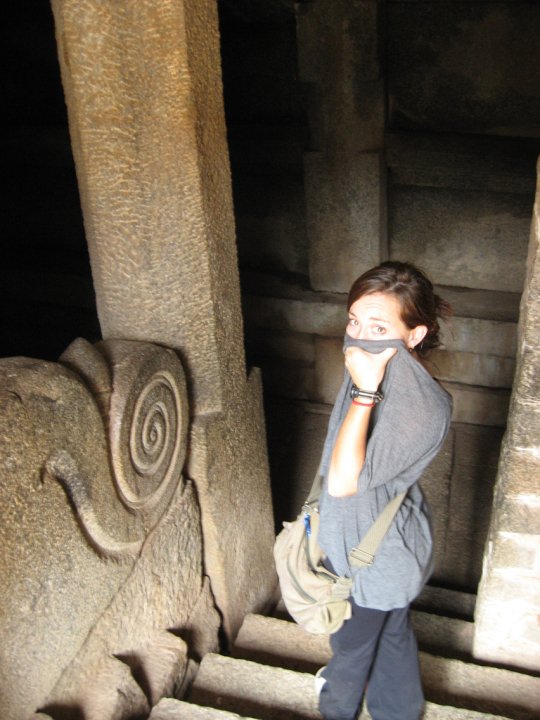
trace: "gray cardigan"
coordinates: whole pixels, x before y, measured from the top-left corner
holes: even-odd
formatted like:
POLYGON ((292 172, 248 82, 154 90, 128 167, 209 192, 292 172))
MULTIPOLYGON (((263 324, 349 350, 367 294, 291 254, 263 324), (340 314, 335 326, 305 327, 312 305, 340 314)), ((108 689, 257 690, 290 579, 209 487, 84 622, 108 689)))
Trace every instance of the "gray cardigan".
POLYGON ((332 451, 338 431, 351 402, 349 395, 352 382, 347 370, 330 419, 319 472, 325 477, 320 505, 319 543, 338 575, 351 575, 346 556, 359 542, 391 498, 408 488, 408 493, 378 550, 373 566, 353 571, 353 598, 359 606, 383 610, 405 607, 417 596, 432 572, 432 536, 429 510, 417 482, 422 473, 438 452, 449 429, 452 406, 451 397, 409 352, 401 340, 366 341, 353 339, 346 335, 344 349, 353 345, 372 352, 380 352, 388 347, 397 347, 397 353, 389 362, 380 388, 385 399, 373 409, 364 465, 359 475, 357 492, 354 496, 335 497, 328 495, 326 479, 332 451))

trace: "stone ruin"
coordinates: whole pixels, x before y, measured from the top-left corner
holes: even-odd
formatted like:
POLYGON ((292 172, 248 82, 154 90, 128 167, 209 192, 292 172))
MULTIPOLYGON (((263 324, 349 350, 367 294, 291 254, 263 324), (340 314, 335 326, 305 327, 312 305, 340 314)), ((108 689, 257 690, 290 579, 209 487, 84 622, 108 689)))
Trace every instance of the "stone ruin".
MULTIPOLYGON (((0 360, 3 583, 1 610, 0 690, 6 720, 36 717, 103 719, 145 715, 166 694, 182 695, 201 657, 235 635, 246 612, 266 610, 276 590, 270 550, 274 534, 260 372, 246 370, 227 147, 221 92, 217 12, 213 0, 184 0, 174 3, 52 0, 58 51, 103 342, 74 341, 56 363, 17 357, 0 360)), ((505 240, 495 232, 496 250, 487 247, 483 228, 472 229, 456 195, 484 191, 482 209, 488 220, 502 206, 515 242, 504 274, 504 302, 513 303, 523 280, 521 252, 529 187, 509 164, 503 140, 444 138, 385 131, 385 81, 376 50, 379 4, 318 1, 297 8, 300 76, 311 89, 310 116, 314 145, 302 158, 308 261, 296 247, 270 235, 268 252, 293 273, 308 272, 310 291, 246 275, 244 305, 247 330, 265 351, 265 388, 279 386, 296 404, 285 409, 296 422, 299 404, 305 446, 292 453, 284 442, 280 468, 301 460, 302 469, 286 489, 276 472, 274 492, 295 505, 316 460, 338 365, 344 291, 353 274, 385 257, 407 253, 437 273, 458 312, 444 348, 436 360, 456 403, 455 425, 450 440, 426 479, 437 522, 437 582, 469 587, 480 581, 475 619, 475 654, 480 660, 538 671, 538 499, 539 237, 536 200, 517 336, 513 313, 498 315, 487 288, 501 280, 500 267, 482 261, 462 268, 464 289, 454 287, 455 263, 468 256, 465 244, 410 244, 407 226, 421 232, 431 211, 448 237, 469 229, 483 259, 488 249, 507 258, 505 240), (319 54, 319 39, 344 48, 343 56, 319 54), (359 115, 349 100, 352 96, 371 111, 359 115), (465 223, 456 230, 448 216, 463 213, 465 223), (483 306, 480 318, 469 313, 472 302, 483 306), (509 407, 510 412, 499 461, 498 450, 509 407), (349 42, 361 26, 365 42, 349 42), (481 355, 487 338, 494 353, 481 355)), ((410 115, 414 57, 399 81, 391 83, 392 119, 410 115)), ((410 21, 398 3, 389 3, 395 34, 410 21)), ((500 23, 502 8, 486 8, 484 22, 500 23)), ((249 224, 238 210, 240 248, 249 224)), ((424 3, 407 3, 407 13, 422 15, 424 3)))

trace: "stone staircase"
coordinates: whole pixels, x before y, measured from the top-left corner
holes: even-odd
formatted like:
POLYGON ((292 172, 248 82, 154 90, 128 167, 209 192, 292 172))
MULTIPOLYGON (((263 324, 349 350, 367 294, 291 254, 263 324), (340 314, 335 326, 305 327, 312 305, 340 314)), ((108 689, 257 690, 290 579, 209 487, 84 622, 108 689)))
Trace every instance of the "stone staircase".
MULTIPOLYGON (((203 659, 188 695, 184 700, 163 699, 154 708, 148 720, 229 720, 241 718, 254 718, 258 720, 320 720, 313 680, 313 673, 328 661, 330 654, 328 637, 310 635, 288 620, 283 609, 278 606, 276 617, 247 615, 232 648, 231 656, 208 654, 203 659)), ((515 720, 533 720, 540 716, 540 678, 532 675, 477 663, 472 659, 471 648, 473 633, 470 602, 475 596, 427 589, 439 594, 444 614, 429 613, 423 606, 422 599, 411 615, 421 649, 420 657, 426 700, 424 720, 493 720, 505 718, 515 720)), ((359 720, 369 720, 369 714, 364 709, 359 720)), ((424 603, 429 605, 430 598, 423 595, 424 603)))

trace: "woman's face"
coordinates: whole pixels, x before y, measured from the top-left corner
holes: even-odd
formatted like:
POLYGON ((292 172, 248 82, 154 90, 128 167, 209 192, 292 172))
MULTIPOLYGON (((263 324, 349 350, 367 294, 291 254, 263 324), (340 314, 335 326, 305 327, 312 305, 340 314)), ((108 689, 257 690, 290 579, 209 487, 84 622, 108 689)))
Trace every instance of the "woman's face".
POLYGON ((349 319, 346 331, 349 336, 355 339, 371 340, 392 339, 402 339, 410 349, 420 342, 427 330, 423 325, 411 330, 405 324, 401 318, 401 309, 399 300, 395 295, 380 292, 376 292, 362 296, 353 303, 349 311, 349 319))

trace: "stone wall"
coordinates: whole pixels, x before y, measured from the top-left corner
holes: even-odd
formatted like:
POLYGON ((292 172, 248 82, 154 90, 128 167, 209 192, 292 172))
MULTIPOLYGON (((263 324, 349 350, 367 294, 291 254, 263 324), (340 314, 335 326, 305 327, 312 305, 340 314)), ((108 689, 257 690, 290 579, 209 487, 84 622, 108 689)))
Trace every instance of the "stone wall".
POLYGON ((538 189, 531 232, 525 288, 521 305, 518 338, 517 366, 511 401, 508 426, 503 442, 492 515, 475 619, 475 656, 491 662, 508 663, 538 671, 540 667, 540 632, 538 622, 540 611, 540 541, 539 524, 540 491, 538 481, 540 474, 540 402, 539 398, 540 352, 540 192, 538 189))

